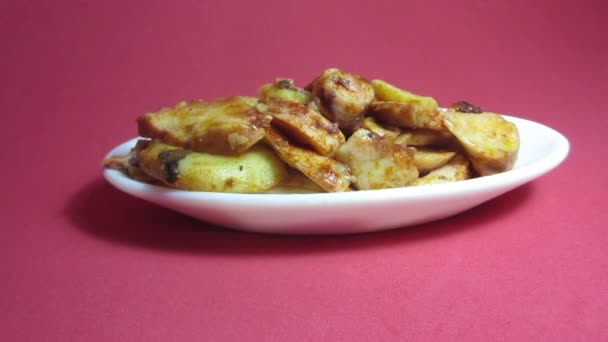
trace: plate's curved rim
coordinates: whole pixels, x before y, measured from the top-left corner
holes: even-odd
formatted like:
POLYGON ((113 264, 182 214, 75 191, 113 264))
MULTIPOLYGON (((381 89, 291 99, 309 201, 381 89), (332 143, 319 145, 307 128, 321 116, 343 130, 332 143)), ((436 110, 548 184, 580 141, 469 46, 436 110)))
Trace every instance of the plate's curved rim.
MULTIPOLYGON (((340 201, 352 204, 374 200, 390 201, 397 198, 403 200, 439 196, 443 198, 452 196, 456 197, 464 193, 491 190, 506 184, 514 184, 515 187, 534 179, 552 170, 564 161, 569 153, 570 145, 566 137, 557 131, 538 122, 507 115, 502 116, 517 125, 530 125, 542 130, 551 140, 555 146, 548 155, 529 164, 520 166, 503 173, 456 182, 415 187, 407 187, 408 191, 403 191, 404 187, 398 188, 330 193, 296 193, 290 194, 256 193, 251 194, 212 192, 200 192, 181 190, 139 182, 129 178, 117 170, 105 169, 103 173, 106 180, 119 189, 131 193, 144 191, 150 194, 158 195, 186 200, 229 202, 234 205, 262 206, 271 203, 276 206, 289 206, 295 203, 299 206, 310 205, 318 205, 319 201, 328 202, 340 201), (511 183, 513 179, 517 181, 511 183), (284 200, 289 197, 289 201, 284 200)), ((120 152, 125 153, 136 143, 137 137, 119 144, 106 154, 106 158, 120 152)))

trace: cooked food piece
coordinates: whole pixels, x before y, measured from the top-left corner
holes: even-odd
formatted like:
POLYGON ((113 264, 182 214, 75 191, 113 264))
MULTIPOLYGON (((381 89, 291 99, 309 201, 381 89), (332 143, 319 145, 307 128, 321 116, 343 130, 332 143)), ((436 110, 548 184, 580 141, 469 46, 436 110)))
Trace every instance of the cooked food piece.
POLYGON ((478 114, 451 112, 445 112, 445 124, 448 128, 460 142, 477 173, 482 176, 489 175, 509 170, 512 168, 517 156, 519 148, 519 137, 517 128, 514 124, 509 122, 499 115, 492 113, 482 113, 478 114))
POLYGON ((268 131, 264 139, 277 153, 281 159, 293 168, 301 172, 326 191, 329 192, 335 192, 350 191, 351 175, 348 166, 330 158, 318 154, 311 150, 293 145, 290 141, 277 130, 271 127, 268 131))
POLYGON ((352 74, 336 68, 332 68, 326 70, 312 82, 312 92, 314 101, 319 108, 321 113, 331 121, 337 123, 342 131, 348 136, 360 126, 367 108, 374 98, 374 90, 370 83, 358 75, 352 74))
POLYGON ((305 105, 287 100, 277 99, 267 99, 259 102, 255 107, 261 112, 273 116, 272 126, 277 128, 293 142, 310 147, 321 155, 328 156, 332 156, 339 146, 345 142, 345 137, 339 129, 337 124, 331 122, 323 116, 305 105))
POLYGON ((442 113, 438 109, 429 107, 414 103, 405 103, 393 101, 373 101, 369 106, 367 114, 370 116, 374 116, 382 123, 396 126, 404 128, 440 130, 445 130, 442 113))
POLYGON ((164 108, 159 111, 142 115, 137 120, 140 136, 160 140, 164 143, 199 152, 205 152, 217 154, 240 154, 262 139, 270 124, 272 116, 260 112, 253 106, 254 102, 253 98, 235 96, 220 99, 210 102, 201 101, 183 102, 178 103, 175 108, 164 108))
POLYGON ((444 130, 441 114, 436 100, 431 97, 421 96, 399 88, 382 80, 373 80, 372 83, 377 101, 374 101, 370 106, 370 115, 376 116, 381 122, 406 128, 424 128, 436 130, 444 130))
POLYGON ((371 83, 374 89, 375 94, 377 101, 391 101, 415 105, 418 107, 423 108, 427 111, 433 111, 438 110, 438 104, 434 98, 425 96, 417 95, 405 90, 399 88, 382 80, 373 80, 371 83))
POLYGON ((279 183, 287 174, 286 165, 266 146, 260 143, 253 146, 246 151, 238 155, 218 155, 206 153, 196 152, 165 144, 156 140, 148 141, 147 146, 139 152, 139 164, 142 170, 155 179, 170 187, 186 190, 197 191, 244 193, 264 192, 279 183))
POLYGON ((267 191, 267 193, 277 193, 281 194, 290 193, 322 193, 326 191, 318 185, 305 175, 299 171, 295 169, 290 168, 287 176, 284 180, 274 187, 267 191))
POLYGON ((351 135, 345 144, 340 147, 336 153, 335 158, 349 166, 354 177, 354 184, 358 190, 364 190, 401 187, 407 185, 417 178, 419 174, 412 157, 413 151, 405 146, 393 143, 391 138, 383 137, 364 128, 360 128, 351 135))
POLYGON ((444 151, 428 149, 421 148, 417 148, 413 156, 414 163, 419 172, 423 174, 438 168, 446 164, 456 153, 449 151, 444 151))
POLYGON ((312 94, 306 90, 295 86, 293 80, 289 79, 276 79, 275 83, 264 84, 257 90, 262 99, 283 99, 304 104, 306 104, 312 101, 312 94))
POLYGON ((430 172, 426 175, 415 180, 409 185, 415 186, 437 184, 452 182, 467 179, 471 177, 471 173, 468 160, 461 154, 457 154, 450 159, 450 160, 447 164, 430 172))
POLYGON ((452 111, 466 113, 482 113, 483 111, 481 108, 470 103, 465 101, 460 101, 453 104, 448 107, 448 111, 452 111))
POLYGON ((152 182, 155 180, 142 170, 139 165, 139 152, 148 146, 149 140, 140 139, 127 155, 118 155, 109 157, 103 161, 103 166, 106 168, 114 169, 122 172, 132 179, 143 182, 152 182))
POLYGON ((370 116, 364 118, 362 123, 362 127, 379 135, 385 137, 396 138, 402 131, 397 127, 386 125, 380 125, 374 117, 370 116))
POLYGON ((395 143, 419 147, 419 146, 444 148, 453 146, 455 142, 457 142, 453 135, 448 131, 437 131, 425 129, 406 129, 397 137, 395 139, 395 143))

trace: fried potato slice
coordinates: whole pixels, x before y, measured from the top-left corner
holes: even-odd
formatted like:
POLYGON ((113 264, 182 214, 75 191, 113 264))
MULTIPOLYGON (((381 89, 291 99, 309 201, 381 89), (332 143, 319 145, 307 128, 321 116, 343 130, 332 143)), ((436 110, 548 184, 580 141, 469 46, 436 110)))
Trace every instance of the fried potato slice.
POLYGON ((506 171, 511 169, 516 160, 519 149, 519 134, 516 126, 512 123, 504 119, 501 115, 493 113, 483 113, 477 114, 453 112, 446 112, 444 121, 446 126, 458 140, 461 144, 470 160, 473 167, 479 175, 484 176, 506 171))
POLYGON ((428 174, 413 181, 410 185, 415 186, 439 184, 463 180, 470 178, 471 174, 469 162, 462 154, 455 154, 447 164, 428 173, 428 174))
POLYGON ((364 118, 361 128, 364 128, 377 134, 384 137, 389 137, 393 139, 397 137, 402 132, 398 127, 386 125, 382 125, 373 117, 369 116, 364 118))
POLYGON ((376 100, 370 106, 369 114, 375 116, 382 122, 406 128, 424 128, 436 130, 445 130, 437 102, 434 98, 425 96, 418 95, 397 87, 383 80, 372 80, 371 84, 374 90, 376 100))
POLYGON ((264 141, 271 146, 283 161, 293 168, 300 171, 327 192, 338 192, 349 191, 352 177, 348 166, 333 159, 318 154, 314 151, 293 145, 290 141, 277 130, 271 127, 264 138, 264 141))
POLYGON ((289 169, 288 176, 284 180, 274 187, 267 191, 267 193, 276 193, 280 194, 295 193, 321 193, 326 191, 318 185, 305 175, 299 171, 295 169, 289 169))
POLYGON ((147 146, 140 151, 138 158, 141 169, 155 179, 170 187, 184 190, 197 191, 244 193, 251 193, 264 192, 277 184, 287 176, 287 167, 267 146, 261 143, 255 145, 239 155, 218 155, 191 151, 168 145, 156 140, 147 141, 147 146))
POLYGON ((419 172, 423 174, 438 168, 446 164, 456 153, 451 151, 442 151, 438 150, 426 149, 417 148, 413 156, 414 163, 419 172))
POLYGON ((361 127, 351 135, 345 144, 340 147, 336 153, 335 158, 349 166, 355 178, 354 184, 358 190, 364 190, 401 187, 407 185, 418 177, 419 173, 413 161, 411 149, 399 144, 394 144, 392 139, 382 136, 361 127))
POLYGON ((383 80, 372 80, 371 84, 374 90, 377 101, 391 101, 415 105, 419 107, 424 108, 428 111, 433 111, 438 110, 438 104, 434 98, 425 96, 417 95, 405 90, 399 88, 383 80))
POLYGON ((140 136, 159 140, 167 144, 173 145, 199 152, 205 152, 217 154, 238 154, 246 150, 262 139, 270 124, 272 117, 267 114, 259 112, 253 105, 258 99, 247 97, 234 96, 223 98, 210 102, 201 101, 183 102, 178 103, 174 108, 163 108, 156 112, 144 114, 137 119, 138 127, 140 136))
POLYGON ((309 146, 321 155, 328 156, 332 156, 338 148, 345 142, 345 138, 343 134, 339 129, 337 124, 330 121, 304 104, 297 103, 292 101, 279 99, 267 99, 259 102, 255 107, 261 112, 273 116, 272 126, 277 128, 291 140, 299 144, 309 146))
POLYGON ((293 80, 289 79, 282 79, 278 78, 274 83, 264 84, 258 89, 258 93, 262 99, 282 99, 300 103, 302 104, 306 104, 312 101, 312 94, 306 90, 295 86, 293 80))
POLYGON ((395 143, 403 144, 409 146, 437 147, 440 148, 453 146, 457 141, 449 131, 437 131, 425 129, 408 129, 403 131, 399 136, 395 138, 395 143))
POLYGON ((437 109, 433 109, 413 103, 404 103, 393 101, 375 101, 370 104, 367 115, 376 117, 382 123, 396 126, 404 128, 424 129, 428 129, 440 131, 445 130, 442 113, 437 109))

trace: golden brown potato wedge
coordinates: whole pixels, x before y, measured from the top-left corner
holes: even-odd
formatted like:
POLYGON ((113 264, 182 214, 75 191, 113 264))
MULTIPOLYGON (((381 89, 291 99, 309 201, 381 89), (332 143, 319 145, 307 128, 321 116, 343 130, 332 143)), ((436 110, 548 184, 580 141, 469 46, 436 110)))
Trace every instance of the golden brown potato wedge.
POLYGON ((428 174, 413 181, 410 185, 415 186, 426 185, 439 184, 463 180, 467 179, 471 177, 471 173, 468 160, 461 154, 456 154, 447 164, 428 173, 428 174))
POLYGON ((284 134, 293 142, 310 147, 320 154, 326 156, 332 156, 338 148, 345 142, 345 138, 343 134, 339 129, 337 124, 331 122, 323 116, 311 109, 306 105, 287 100, 277 99, 262 100, 255 106, 258 110, 273 117, 272 126, 278 129, 284 134))
POLYGON ((178 103, 175 108, 164 108, 159 111, 142 115, 137 120, 140 136, 159 140, 165 143, 194 151, 221 154, 238 154, 246 150, 263 138, 272 118, 270 115, 258 111, 253 105, 258 100, 254 98, 234 96, 220 99, 210 102, 201 101, 183 102, 178 103))
POLYGON ((420 173, 427 173, 444 165, 457 153, 449 151, 434 150, 430 149, 417 148, 413 156, 414 162, 416 167, 420 173))
POLYGON ((302 104, 306 104, 312 101, 312 94, 306 90, 295 86, 293 80, 289 79, 277 79, 274 83, 264 84, 257 90, 262 99, 282 99, 300 103, 302 104))
POLYGON ((519 146, 519 137, 517 128, 514 124, 507 121, 500 115, 492 113, 485 113, 475 114, 452 112, 445 112, 445 124, 448 128, 460 142, 471 162, 473 167, 479 175, 484 176, 506 171, 511 169, 517 157, 519 146))
POLYGON ((318 154, 311 150, 293 145, 284 135, 271 126, 263 140, 272 147, 283 161, 293 168, 300 171, 326 191, 329 192, 336 192, 349 191, 352 177, 348 166, 333 159, 318 154))
POLYGON ((401 187, 405 186, 417 178, 419 174, 412 157, 413 150, 406 147, 392 142, 392 139, 383 137, 364 128, 360 128, 351 135, 345 144, 340 147, 336 153, 335 158, 349 166, 354 177, 355 177, 354 184, 358 190, 363 190, 401 187))
POLYGON ((396 126, 404 128, 425 129, 437 130, 438 131, 445 130, 442 113, 437 109, 431 108, 414 103, 404 103, 393 101, 375 101, 370 104, 367 115, 376 117, 382 123, 396 126))
POLYGON ((191 151, 165 144, 156 140, 148 141, 146 147, 141 150, 138 157, 140 167, 150 176, 168 186, 179 189, 197 191, 248 193, 264 192, 277 184, 284 179, 287 174, 286 165, 265 145, 261 143, 255 145, 239 155, 218 155, 191 151))

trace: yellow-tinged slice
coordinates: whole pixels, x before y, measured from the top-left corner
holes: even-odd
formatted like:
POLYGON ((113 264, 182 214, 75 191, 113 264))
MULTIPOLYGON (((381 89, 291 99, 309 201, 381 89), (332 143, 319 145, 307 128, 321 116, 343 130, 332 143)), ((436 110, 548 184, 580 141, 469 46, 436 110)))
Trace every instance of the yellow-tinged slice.
POLYGON ((262 99, 282 99, 304 104, 306 104, 312 101, 312 94, 306 90, 295 86, 292 79, 277 79, 274 83, 264 84, 258 89, 258 93, 262 99))
POLYGON ((468 160, 461 154, 456 154, 447 164, 430 172, 426 175, 415 180, 410 185, 414 186, 438 184, 453 182, 467 179, 471 177, 471 173, 468 160))
POLYGON ((395 143, 419 147, 419 146, 432 147, 449 147, 455 143, 456 141, 453 135, 448 131, 437 131, 425 129, 409 129, 407 130, 403 130, 399 136, 395 138, 395 143))
POLYGON ((364 118, 361 128, 364 128, 377 134, 384 137, 388 137, 393 139, 397 137, 401 132, 400 128, 393 126, 381 125, 373 116, 369 116, 364 118))
POLYGON ((380 101, 391 101, 409 104, 414 104, 431 111, 438 109, 438 105, 435 99, 430 97, 418 95, 397 87, 383 80, 373 80, 371 83, 375 93, 376 99, 380 101))
POLYGON ((154 140, 146 142, 145 147, 138 153, 139 167, 155 179, 171 187, 184 190, 199 191, 243 193, 250 193, 263 192, 271 188, 284 179, 287 174, 286 165, 264 144, 256 144, 246 151, 238 155, 219 155, 189 151, 154 140))
POLYGON ((445 130, 442 113, 437 109, 430 108, 413 103, 405 103, 394 101, 375 101, 370 104, 367 115, 376 117, 382 123, 399 127, 404 128, 423 129, 427 129, 440 131, 445 130))
POLYGON ((413 157, 416 167, 420 173, 427 173, 444 165, 455 155, 455 152, 447 151, 440 151, 428 149, 416 149, 413 157))
POLYGON ((470 160, 473 167, 479 175, 483 176, 503 172, 511 169, 515 163, 519 149, 519 134, 516 126, 512 123, 504 119, 501 115, 493 113, 481 113, 477 114, 453 112, 446 112, 444 118, 444 123, 451 133, 452 132, 461 144, 470 160))

